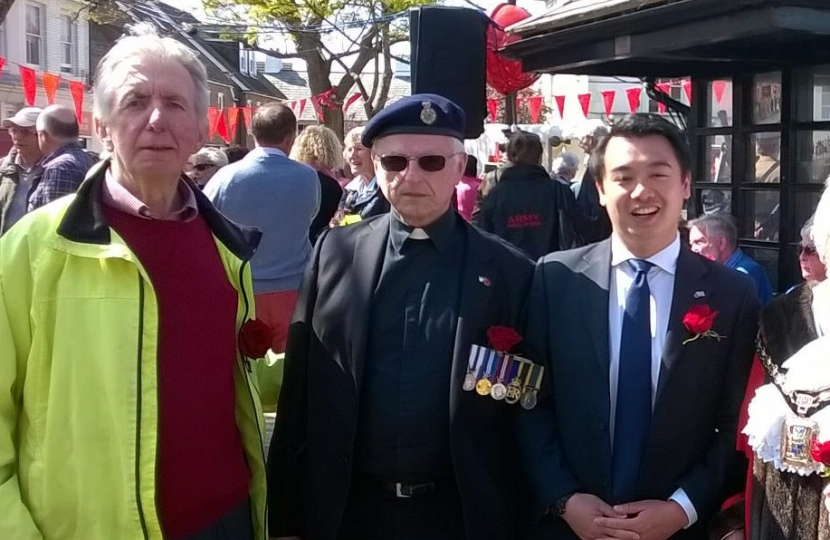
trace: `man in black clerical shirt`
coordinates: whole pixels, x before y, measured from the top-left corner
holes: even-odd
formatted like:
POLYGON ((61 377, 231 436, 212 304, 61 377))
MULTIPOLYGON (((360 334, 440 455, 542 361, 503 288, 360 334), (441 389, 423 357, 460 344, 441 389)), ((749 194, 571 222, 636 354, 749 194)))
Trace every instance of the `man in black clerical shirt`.
POLYGON ((517 510, 516 480, 522 473, 514 451, 513 418, 517 410, 503 401, 462 390, 472 345, 487 345, 487 330, 495 325, 517 328, 534 264, 511 246, 470 226, 450 207, 455 188, 465 169, 463 110, 439 95, 423 94, 400 99, 373 118, 363 132, 363 144, 371 150, 379 185, 392 207, 391 213, 322 234, 303 280, 289 335, 277 424, 269 456, 270 536, 323 540, 516 538, 517 510))

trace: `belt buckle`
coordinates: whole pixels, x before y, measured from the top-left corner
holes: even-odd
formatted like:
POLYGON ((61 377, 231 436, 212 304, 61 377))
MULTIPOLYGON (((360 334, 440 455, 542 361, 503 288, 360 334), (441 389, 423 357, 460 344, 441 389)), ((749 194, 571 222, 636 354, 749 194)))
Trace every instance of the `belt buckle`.
POLYGON ((397 498, 411 498, 412 496, 410 492, 409 486, 401 483, 395 483, 395 494, 397 498))

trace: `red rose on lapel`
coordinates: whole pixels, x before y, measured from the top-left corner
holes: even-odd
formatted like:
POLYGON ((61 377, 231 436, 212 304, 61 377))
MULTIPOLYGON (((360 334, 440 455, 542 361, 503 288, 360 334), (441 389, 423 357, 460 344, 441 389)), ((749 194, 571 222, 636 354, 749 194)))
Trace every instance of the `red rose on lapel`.
POLYGON ((830 466, 830 440, 822 443, 815 441, 811 448, 811 453, 813 460, 826 466, 830 466))
POLYGON ((266 323, 261 320, 255 319, 249 319, 244 322, 239 332, 238 340, 240 350, 244 356, 254 359, 263 358, 271 347, 273 340, 273 334, 271 329, 266 323))
POLYGON ((504 352, 509 352, 509 350, 517 344, 522 341, 522 336, 511 327, 503 326, 491 326, 487 331, 487 337, 491 347, 497 351, 504 352))
POLYGON ((692 305, 684 316, 683 321, 684 326, 693 334, 706 334, 711 331, 715 319, 720 312, 713 311, 707 304, 692 305))

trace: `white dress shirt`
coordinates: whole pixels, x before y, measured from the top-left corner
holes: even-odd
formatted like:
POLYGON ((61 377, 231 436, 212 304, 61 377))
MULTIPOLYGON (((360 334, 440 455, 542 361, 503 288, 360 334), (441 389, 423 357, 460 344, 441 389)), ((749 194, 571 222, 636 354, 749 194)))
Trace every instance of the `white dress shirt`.
MULTIPOLYGON (((679 234, 670 245, 646 260, 654 265, 648 272, 648 283, 650 292, 651 368, 652 407, 654 406, 672 303, 677 262, 681 247, 679 234)), ((611 269, 609 299, 609 307, 610 369, 609 373, 610 389, 610 414, 609 423, 611 442, 613 447, 618 382, 619 378, 621 338, 626 298, 637 274, 626 261, 636 258, 624 244, 617 235, 613 234, 611 238, 611 269)), ((687 494, 679 488, 670 498, 682 507, 689 520, 687 527, 697 522, 697 513, 687 494)))

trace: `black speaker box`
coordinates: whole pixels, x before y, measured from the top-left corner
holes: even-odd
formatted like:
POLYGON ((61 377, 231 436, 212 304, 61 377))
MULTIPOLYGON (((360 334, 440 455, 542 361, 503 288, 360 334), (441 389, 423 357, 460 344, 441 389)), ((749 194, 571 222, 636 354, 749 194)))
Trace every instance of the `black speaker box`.
POLYGON ((465 138, 474 139, 482 134, 487 116, 486 97, 486 30, 491 21, 484 13, 468 8, 436 6, 413 8, 410 12, 411 74, 411 93, 432 93, 441 95, 453 101, 464 110, 466 118, 465 138))

